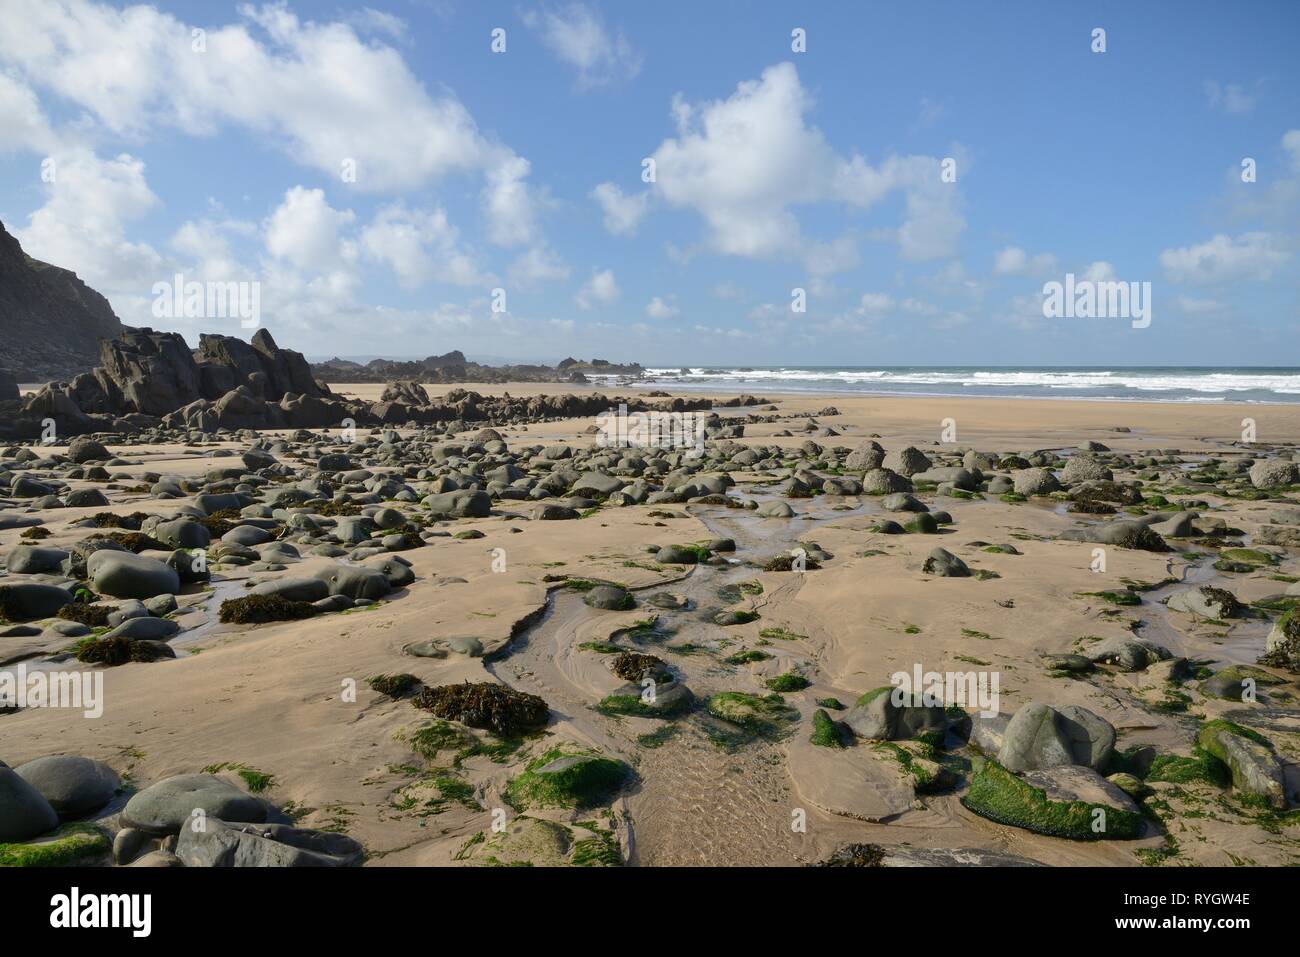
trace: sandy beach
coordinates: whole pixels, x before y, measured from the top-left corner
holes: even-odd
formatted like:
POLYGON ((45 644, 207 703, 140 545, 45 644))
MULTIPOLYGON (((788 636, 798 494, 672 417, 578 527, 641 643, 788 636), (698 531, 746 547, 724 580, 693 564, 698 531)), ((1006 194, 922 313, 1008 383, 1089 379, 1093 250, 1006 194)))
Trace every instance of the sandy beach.
MULTIPOLYGON (((1175 612, 1162 603, 1191 585, 1227 588, 1247 607, 1283 593, 1300 573, 1296 547, 1259 545, 1258 533, 1296 494, 1242 497, 1238 483, 1177 478, 1205 464, 1294 455, 1300 432, 1298 407, 779 395, 765 405, 719 410, 724 424, 745 421, 742 438, 710 440, 709 447, 784 449, 775 467, 709 466, 733 481, 725 495, 660 504, 593 503, 569 521, 537 520, 535 501, 495 498, 488 516, 433 520, 418 498, 432 476, 457 470, 432 450, 471 443, 478 428, 451 438, 399 428, 402 455, 380 452, 381 430, 359 430, 354 445, 318 432, 317 451, 346 453, 351 467, 414 486, 414 501, 378 500, 345 480, 370 514, 380 505, 419 517, 419 546, 391 553, 407 561, 414 579, 374 602, 301 620, 245 625, 217 621, 220 603, 246 594, 249 583, 311 577, 339 561, 309 547, 332 539, 331 520, 277 540, 299 542, 298 557, 233 565, 208 546, 212 581, 183 587, 172 612, 174 659, 97 668, 60 654, 75 642, 41 625, 0 639, 4 667, 93 668, 105 676, 103 716, 35 706, 0 716, 1 753, 10 766, 50 755, 82 755, 111 767, 124 784, 97 819, 112 831, 130 795, 175 775, 208 772, 271 803, 297 827, 345 834, 363 848, 366 865, 559 864, 598 847, 602 859, 640 865, 790 865, 819 862, 844 845, 872 843, 899 853, 979 853, 1049 864, 1296 864, 1297 825, 1203 781, 1143 783, 1147 825, 1134 839, 1071 840, 997 822, 965 806, 974 765, 998 750, 948 733, 936 748, 902 736, 882 741, 844 733, 839 747, 814 744, 815 711, 838 720, 898 671, 997 674, 1003 722, 1028 703, 1085 709, 1113 728, 1115 754, 1192 756, 1200 728, 1226 715, 1265 734, 1291 795, 1299 781, 1294 673, 1261 668, 1268 689, 1253 704, 1205 693, 1203 679, 1229 665, 1255 666, 1273 622, 1259 611, 1224 621, 1175 612), (1116 479, 1170 503, 1131 512, 1185 512, 1222 521, 1226 535, 1200 526, 1162 551, 1107 547, 1104 573, 1096 570, 1096 543, 1060 539, 1061 533, 1117 518, 1068 512, 1069 493, 1007 497, 988 491, 988 480, 1026 470, 1003 457, 1076 452, 1089 444, 1116 479), (883 534, 881 522, 918 514, 886 511, 880 494, 789 494, 792 478, 865 478, 846 456, 874 440, 889 454, 912 446, 942 468, 971 450, 996 453, 976 492, 912 479, 916 501, 943 520, 934 533, 883 534), (508 742, 370 688, 368 678, 407 673, 427 688, 487 681, 542 698, 550 712, 543 730, 508 742), (519 797, 540 760, 590 752, 621 763, 627 779, 592 807, 568 807, 519 797), (655 656, 692 703, 669 717, 609 706, 629 685, 609 667, 619 651, 655 656), (1044 664, 1044 655, 1085 657, 1091 645, 1137 638, 1163 647, 1173 659, 1129 670, 1100 661, 1075 673, 1044 664), (741 694, 755 708, 786 675, 799 676, 771 714, 727 723, 722 695, 741 694), (605 611, 583 602, 591 581, 628 589, 634 607, 605 611), (1223 548, 1255 545, 1269 557, 1241 572, 1213 568, 1223 548), (693 564, 664 561, 664 546, 732 540, 693 564), (967 576, 936 576, 926 561, 937 545, 962 561, 967 576), (820 557, 805 571, 764 570, 770 559, 797 551, 820 557), (1255 419, 1259 446, 1240 444, 1243 417, 1255 419), (1133 585, 1131 607, 1104 599, 1133 585), (942 429, 955 423, 955 442, 940 444, 942 429), (434 657, 408 653, 423 643, 434 657)), ((111 504, 40 511, 43 548, 67 549, 88 535, 81 522, 96 513, 179 515, 196 497, 158 498, 149 489, 159 474, 202 480, 247 451, 252 434, 182 445, 109 444, 111 481, 64 477, 70 489, 100 488, 111 504)), ((506 449, 592 446, 591 417, 495 427, 506 449)), ((258 434, 259 443, 300 478, 318 473, 289 435, 258 434)), ((474 390, 520 396, 573 388, 515 385, 474 390)), ((0 552, 31 543, 17 525, 0 532, 0 552)), ((20 499, 7 499, 6 518, 38 514, 20 499)), ((379 387, 356 385, 334 391, 370 399, 379 387)))

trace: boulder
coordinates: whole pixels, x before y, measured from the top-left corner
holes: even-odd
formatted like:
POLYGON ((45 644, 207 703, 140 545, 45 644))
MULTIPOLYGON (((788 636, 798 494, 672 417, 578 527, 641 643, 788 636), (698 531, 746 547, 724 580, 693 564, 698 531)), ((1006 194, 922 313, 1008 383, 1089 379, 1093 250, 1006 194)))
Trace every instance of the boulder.
POLYGON ((102 550, 92 553, 87 561, 88 573, 96 592, 114 597, 146 599, 161 594, 176 594, 180 589, 179 576, 175 568, 158 560, 127 552, 102 550))
POLYGON ((16 767, 14 771, 43 797, 63 820, 80 818, 93 813, 107 805, 122 783, 116 772, 103 763, 82 756, 63 755, 38 758, 16 767))
POLYGON ((229 823, 260 823, 266 821, 267 805, 227 781, 212 774, 186 774, 165 779, 135 794, 122 811, 121 818, 124 825, 157 835, 176 834, 192 819, 195 810, 201 810, 209 822, 214 818, 229 823))

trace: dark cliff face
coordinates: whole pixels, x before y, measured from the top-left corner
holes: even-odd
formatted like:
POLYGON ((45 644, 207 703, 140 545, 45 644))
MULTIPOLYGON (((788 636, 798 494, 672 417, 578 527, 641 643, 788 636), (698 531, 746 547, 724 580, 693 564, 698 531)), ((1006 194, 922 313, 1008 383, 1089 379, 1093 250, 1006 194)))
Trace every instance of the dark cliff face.
POLYGON ((100 341, 117 336, 124 328, 105 298, 80 280, 72 271, 29 258, 0 222, 0 368, 20 381, 42 382, 52 379, 69 379, 96 366, 100 357, 100 341))

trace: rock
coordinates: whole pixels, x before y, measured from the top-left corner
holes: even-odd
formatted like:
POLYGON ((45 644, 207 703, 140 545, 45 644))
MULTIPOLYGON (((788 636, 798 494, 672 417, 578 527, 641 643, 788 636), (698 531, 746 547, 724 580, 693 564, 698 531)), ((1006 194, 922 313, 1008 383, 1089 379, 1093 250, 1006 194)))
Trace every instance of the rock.
POLYGON ((0 761, 0 843, 25 841, 52 830, 58 825, 58 814, 39 791, 4 763, 0 761))
POLYGON ((422 502, 431 514, 459 518, 482 518, 490 515, 491 499, 487 493, 480 490, 472 491, 461 490, 427 496, 422 502))
POLYGON ((183 867, 184 863, 173 853, 159 849, 147 853, 135 859, 127 866, 144 868, 157 867, 183 867))
POLYGON ((157 835, 176 834, 190 821, 195 810, 202 810, 210 825, 213 818, 230 823, 260 823, 266 821, 267 805, 223 779, 211 774, 186 774, 165 779, 135 794, 122 811, 121 818, 124 825, 157 835))
POLYGON ((626 610, 634 607, 635 601, 627 590, 618 586, 605 584, 597 586, 588 590, 584 598, 585 603, 591 607, 606 610, 626 610))
POLYGON ((839 867, 1046 867, 1038 861, 1016 855, 976 848, 922 848, 905 845, 886 846, 871 844, 849 844, 838 849, 827 858, 813 866, 839 867))
POLYGON ((845 713, 841 721, 860 737, 875 740, 908 740, 925 731, 935 730, 941 732, 948 728, 948 717, 943 707, 894 703, 894 687, 882 687, 861 696, 856 705, 845 713))
POLYGON ((111 455, 103 444, 87 436, 80 436, 73 439, 69 444, 68 458, 74 463, 81 464, 91 461, 102 461, 110 459, 111 455))
POLYGON ((155 525, 152 532, 154 538, 173 548, 192 549, 206 548, 211 543, 211 536, 207 528, 192 518, 180 518, 170 521, 160 522, 155 525))
POLYGON ((330 585, 323 578, 282 578, 258 584, 250 590, 248 594, 267 596, 276 595, 290 601, 305 602, 314 602, 327 597, 330 593, 330 585))
POLYGON ((1250 469, 1249 476, 1254 487, 1258 489, 1270 489, 1281 488, 1300 483, 1300 467, 1296 463, 1277 459, 1266 459, 1256 462, 1250 469))
POLYGON ((172 567, 157 560, 128 552, 103 550, 92 553, 87 561, 88 574, 97 592, 119 598, 151 598, 160 594, 176 594, 180 589, 180 581, 177 571, 172 567))
POLYGON ((1042 468, 1028 468, 1016 472, 1012 479, 1014 489, 1017 494, 1028 496, 1041 496, 1050 494, 1061 489, 1060 483, 1050 469, 1042 468))
POLYGON ((1171 550, 1161 537, 1149 527, 1138 522, 1115 521, 1086 528, 1067 530, 1059 535, 1060 540, 1098 543, 1122 548, 1155 552, 1166 552, 1171 550))
POLYGON ((1115 730, 1106 720, 1079 706, 1069 706, 1058 710, 1046 704, 1032 702, 1024 705, 1011 717, 1003 736, 1003 742, 998 754, 999 763, 1011 771, 1036 770, 1078 763, 1099 770, 1114 752, 1115 730))
POLYGON ((74 601, 72 594, 65 589, 57 586, 37 583, 20 583, 0 586, 0 618, 15 622, 37 620, 53 616, 64 606, 74 601))
POLYGON ((1062 480, 1069 485, 1085 481, 1113 481, 1112 471, 1091 455, 1079 453, 1071 457, 1062 471, 1062 480))
POLYGON ((1050 801, 1064 802, 1079 801, 1136 814, 1140 810, 1132 797, 1116 784, 1108 780, 1092 768, 1076 765, 1069 765, 1027 772, 1022 779, 1026 784, 1042 790, 1050 801))
POLYGON ((1234 789, 1264 800, 1273 808, 1280 810, 1287 808, 1284 771, 1271 745, 1258 733, 1226 721, 1211 721, 1202 727, 1196 740, 1200 747, 1227 765, 1231 773, 1234 789))
POLYGON ((680 545, 665 545, 657 552, 655 560, 660 563, 665 564, 694 565, 700 561, 700 553, 695 547, 680 545))
POLYGON ((119 866, 129 865, 140 856, 141 851, 155 839, 153 835, 135 828, 125 827, 116 832, 112 846, 112 857, 113 863, 119 866))
POLYGON ((382 572, 371 568, 341 565, 335 565, 318 571, 314 577, 326 582, 330 596, 341 595, 355 600, 360 599, 374 600, 385 597, 391 592, 392 587, 387 576, 382 572))
POLYGON ((902 476, 912 476, 929 470, 932 465, 931 460, 924 453, 912 446, 908 446, 900 451, 888 453, 883 459, 883 468, 890 470, 902 476))
POLYGON ((1245 608, 1229 591, 1209 586, 1202 586, 1175 593, 1168 599, 1168 607, 1173 610, 1215 620, 1238 617, 1245 608))
POLYGON ((763 504, 756 510, 756 514, 761 517, 770 518, 791 518, 796 514, 789 504, 781 500, 774 500, 763 504))
POLYGON ((938 577, 967 577, 971 574, 968 566, 958 557, 942 548, 936 548, 929 553, 922 567, 924 573, 934 575, 938 577))
POLYGON ((186 827, 181 829, 176 846, 176 856, 188 867, 335 867, 356 865, 362 860, 363 850, 360 844, 345 835, 325 831, 301 829, 279 824, 232 824, 219 820, 209 819, 207 827, 201 831, 186 827))
POLYGON ((180 626, 173 620, 146 615, 128 619, 103 636, 107 639, 116 638, 127 638, 133 640, 160 641, 171 637, 180 632, 180 626))
POLYGON ((376 571, 384 575, 393 589, 406 587, 415 581, 416 577, 409 563, 399 557, 387 557, 370 561, 364 566, 367 570, 376 571))
POLYGON ((876 468, 866 472, 862 478, 863 494, 874 495, 887 495, 891 493, 912 491, 913 486, 911 480, 891 470, 883 468, 876 468))
POLYGON ((851 471, 870 471, 881 467, 885 456, 884 450, 875 441, 867 440, 856 447, 844 460, 844 469, 851 471))
POLYGON ((1260 659, 1260 663, 1289 670, 1295 672, 1300 672, 1300 613, 1293 609, 1283 614, 1273 626, 1267 636, 1265 653, 1260 659))
POLYGON ((66 497, 66 506, 76 508, 106 506, 110 505, 108 498, 98 488, 87 488, 71 492, 66 497))
POLYGON ((1140 671, 1154 663, 1171 657, 1171 653, 1166 649, 1148 640, 1124 636, 1111 636, 1090 646, 1083 652, 1084 656, 1095 663, 1105 663, 1114 665, 1123 671, 1131 672, 1140 671))
POLYGON ((44 797, 62 819, 67 820, 83 817, 104 807, 113 797, 121 783, 119 775, 106 765, 85 757, 64 755, 38 758, 16 767, 14 771, 44 797))

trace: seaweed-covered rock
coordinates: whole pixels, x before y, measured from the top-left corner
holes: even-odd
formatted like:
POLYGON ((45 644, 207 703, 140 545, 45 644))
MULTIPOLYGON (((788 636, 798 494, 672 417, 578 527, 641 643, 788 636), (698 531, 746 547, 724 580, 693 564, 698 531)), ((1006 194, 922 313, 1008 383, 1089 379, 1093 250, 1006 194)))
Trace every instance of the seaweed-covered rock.
POLYGON ((304 619, 314 616, 316 610, 310 602, 292 600, 277 594, 252 594, 224 601, 220 607, 219 620, 224 623, 245 624, 304 619))
POLYGON ((1281 668, 1295 672, 1300 672, 1300 614, 1294 609, 1290 609, 1282 615, 1274 625, 1267 636, 1265 653, 1260 657, 1259 662, 1268 666, 1281 668))
POLYGON ((512 806, 521 810, 531 807, 558 807, 584 809, 605 805, 630 776, 630 769, 624 762, 604 757, 595 751, 576 750, 569 747, 556 747, 529 762, 522 773, 507 784, 506 795, 512 806))
POLYGON ((606 610, 626 610, 635 607, 635 601, 628 591, 620 586, 608 584, 602 584, 589 589, 584 597, 584 602, 591 607, 606 610))
POLYGON ((465 683, 423 689, 416 697, 415 704, 444 719, 458 721, 471 727, 486 729, 505 737, 512 737, 544 727, 549 717, 549 709, 544 700, 535 695, 517 691, 504 685, 487 682, 465 683))
MULTIPOLYGON (((1000 824, 1018 827, 1040 834, 1077 840, 1132 839, 1139 837, 1144 829, 1141 813, 1098 801, 1076 800, 1052 800, 1044 788, 1034 786, 990 759, 978 762, 971 777, 969 790, 961 799, 962 805, 974 813, 1000 824)), ((1127 800, 1112 784, 1108 786, 1127 800)), ((1108 783, 1098 776, 1103 785, 1108 783)))
POLYGON ((1198 733, 1197 742, 1202 749, 1225 764, 1231 773, 1233 788, 1276 809, 1284 809, 1287 805, 1284 774, 1281 764, 1270 743, 1258 732, 1225 720, 1215 720, 1205 724, 1198 733))
POLYGON ((885 686, 867 692, 860 696, 855 706, 847 711, 842 719, 843 723, 861 738, 876 740, 907 740, 929 731, 944 732, 948 726, 948 718, 944 708, 940 705, 909 704, 905 696, 895 696, 895 687, 885 686), (895 701, 895 697, 900 697, 901 703, 895 701))
POLYGON ((1224 619, 1239 616, 1245 607, 1232 593, 1224 589, 1208 586, 1201 586, 1172 594, 1168 601, 1168 607, 1173 610, 1211 619, 1224 619))
POLYGON ((970 577, 970 569, 963 560, 945 549, 941 548, 935 548, 929 553, 922 566, 922 572, 940 577, 970 577))

